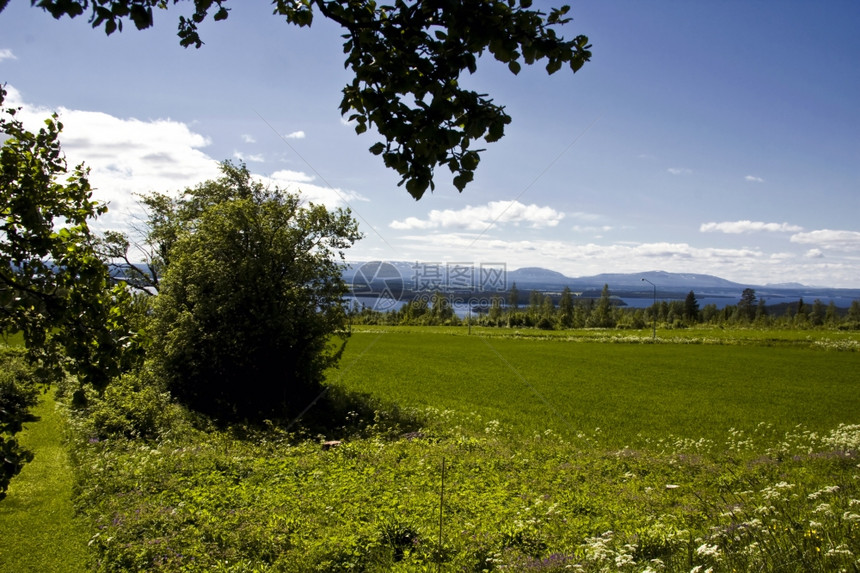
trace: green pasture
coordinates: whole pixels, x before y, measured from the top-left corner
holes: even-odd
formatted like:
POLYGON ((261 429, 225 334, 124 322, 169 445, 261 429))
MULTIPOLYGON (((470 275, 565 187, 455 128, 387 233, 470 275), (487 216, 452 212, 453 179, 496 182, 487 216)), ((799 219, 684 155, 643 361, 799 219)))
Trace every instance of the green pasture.
POLYGON ((776 433, 788 431, 799 425, 813 431, 827 431, 840 423, 860 422, 860 352, 837 349, 847 335, 831 332, 814 337, 770 331, 735 331, 736 337, 719 330, 719 339, 707 331, 690 332, 671 340, 660 333, 659 344, 651 344, 647 335, 617 337, 618 344, 606 343, 607 331, 597 331, 578 336, 516 336, 508 329, 474 329, 471 337, 463 329, 391 328, 353 332, 339 369, 330 373, 329 381, 351 390, 365 392, 402 406, 432 407, 479 415, 482 421, 497 420, 515 430, 530 433, 550 428, 568 437, 600 435, 602 443, 621 447, 672 436, 720 440, 732 428, 751 432, 761 424, 771 425, 776 433))
MULTIPOLYGON (((860 507, 857 339, 830 332, 801 337, 793 333, 743 331, 737 336, 707 336, 709 332, 659 333, 657 344, 645 332, 591 331, 542 335, 536 331, 448 328, 374 328, 353 332, 339 367, 329 372, 329 383, 350 392, 330 392, 330 400, 345 399, 355 408, 320 432, 263 428, 198 428, 178 414, 156 441, 97 433, 99 416, 73 421, 72 457, 76 462, 77 506, 91 526, 90 554, 97 571, 190 571, 316 573, 339 571, 390 572, 608 572, 777 571, 791 573, 857 571, 860 566, 860 507), (348 401, 365 393, 377 400, 348 401)), ((118 410, 109 420, 134 420, 138 409, 160 406, 121 392, 107 398, 97 411, 118 410)), ((327 412, 322 399, 314 411, 327 412)))
POLYGON ((89 536, 84 522, 74 517, 72 494, 73 478, 66 451, 62 442, 64 429, 62 414, 56 410, 54 398, 48 392, 33 412, 38 421, 28 423, 21 435, 22 445, 36 453, 33 461, 24 466, 20 474, 12 480, 7 498, 0 502, 0 572, 41 573, 51 571, 76 572, 86 570, 86 544, 89 536))

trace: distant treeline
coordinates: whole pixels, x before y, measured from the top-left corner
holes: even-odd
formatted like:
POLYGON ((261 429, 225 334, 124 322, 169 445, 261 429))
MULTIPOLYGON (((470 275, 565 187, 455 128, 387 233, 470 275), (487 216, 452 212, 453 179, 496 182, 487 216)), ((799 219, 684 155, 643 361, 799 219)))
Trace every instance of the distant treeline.
POLYGON ((525 305, 521 301, 521 294, 514 284, 507 296, 497 295, 490 298, 489 305, 474 306, 470 316, 461 317, 456 314, 451 303, 452 296, 440 291, 417 296, 397 310, 380 311, 355 303, 350 310, 352 324, 372 325, 459 325, 469 323, 482 326, 553 329, 600 328, 641 329, 656 326, 662 328, 682 328, 699 325, 792 328, 830 328, 850 330, 860 329, 860 301, 854 300, 849 308, 839 308, 831 301, 825 305, 819 298, 807 303, 802 299, 768 306, 765 299, 757 297, 754 289, 745 289, 738 303, 718 308, 714 303, 700 307, 694 291, 690 291, 684 300, 661 301, 644 308, 625 307, 612 297, 606 284, 598 298, 575 297, 568 287, 558 297, 532 290, 525 305))

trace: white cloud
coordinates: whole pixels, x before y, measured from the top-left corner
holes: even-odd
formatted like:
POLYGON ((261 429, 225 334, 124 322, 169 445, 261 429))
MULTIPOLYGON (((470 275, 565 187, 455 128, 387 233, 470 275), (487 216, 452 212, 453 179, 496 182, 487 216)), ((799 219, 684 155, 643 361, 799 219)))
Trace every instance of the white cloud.
MULTIPOLYGON (((549 236, 545 233, 526 236, 513 235, 503 228, 490 232, 436 228, 429 227, 427 218, 413 218, 412 232, 397 233, 394 249, 387 245, 381 250, 385 259, 484 263, 504 262, 509 270, 525 267, 543 267, 560 272, 570 277, 589 276, 607 272, 634 273, 649 270, 664 270, 669 272, 710 274, 745 284, 762 285, 770 283, 791 282, 835 287, 856 288, 860 281, 860 249, 846 252, 809 248, 784 248, 776 252, 760 245, 727 248, 711 244, 694 244, 682 241, 614 242, 594 237, 581 241, 580 236, 572 234, 549 236)), ((380 257, 380 252, 373 251, 374 239, 371 235, 353 249, 357 253, 365 253, 368 260, 380 257)))
MULTIPOLYGON (((119 118, 104 113, 60 108, 57 112, 64 127, 59 139, 70 167, 83 162, 90 170, 89 179, 95 199, 108 203, 109 212, 95 223, 95 228, 113 228, 127 230, 142 213, 135 194, 157 191, 176 191, 219 176, 218 162, 202 151, 211 143, 207 137, 194 131, 186 124, 169 119, 141 120, 133 118, 119 118)), ((52 110, 22 101, 20 93, 8 85, 8 105, 24 107, 18 115, 29 129, 38 129, 44 120, 51 115, 52 110)))
POLYGON ((476 231, 483 231, 495 223, 502 224, 511 223, 517 225, 522 223, 534 228, 555 227, 564 218, 565 214, 547 206, 526 205, 517 201, 492 201, 485 205, 475 206, 467 206, 458 210, 431 210, 426 219, 408 217, 403 220, 396 220, 390 223, 390 227, 399 230, 448 228, 458 228, 476 231))
POLYGON ((311 183, 316 177, 301 172, 289 170, 281 170, 273 173, 267 177, 263 176, 258 177, 265 183, 272 184, 286 191, 300 194, 304 200, 316 204, 321 204, 329 208, 346 207, 358 201, 367 201, 367 198, 356 192, 342 189, 322 186, 311 183))
POLYGON ((252 154, 247 156, 242 153, 238 151, 234 151, 233 156, 237 160, 245 162, 256 162, 258 163, 266 161, 262 154, 252 154))
POLYGON ((766 231, 767 232, 794 232, 801 231, 802 227, 784 222, 782 223, 771 223, 743 220, 728 222, 710 222, 701 224, 700 228, 700 232, 721 232, 729 234, 737 234, 766 231))
POLYGON ((357 120, 348 120, 344 117, 340 117, 340 123, 345 126, 352 127, 353 127, 357 124, 357 120))
POLYGON ((14 54, 11 49, 0 49, 0 62, 7 59, 12 60, 18 59, 17 58, 14 54))
POLYGON ((860 250, 860 232, 855 231, 823 229, 791 235, 790 241, 794 243, 805 244, 813 244, 825 248, 850 251, 856 251, 860 250))
POLYGON ((568 215, 574 219, 585 221, 596 221, 602 218, 602 216, 597 214, 584 212, 573 212, 568 215))
POLYGON ((304 131, 298 130, 300 131, 295 131, 288 134, 284 136, 285 138, 290 139, 303 139, 307 136, 306 135, 304 131))
POLYGON ((613 229, 613 227, 608 225, 598 226, 589 226, 575 225, 570 228, 575 232, 584 233, 602 233, 607 232, 613 229))
POLYGON ((303 172, 288 170, 278 170, 268 177, 270 179, 280 184, 303 183, 309 183, 315 180, 315 176, 309 175, 303 172))
POLYGON ((244 143, 256 143, 256 140, 252 135, 248 134, 242 134, 241 137, 244 143))
MULTIPOLYGON (((168 119, 142 121, 134 118, 119 118, 103 113, 60 108, 59 115, 64 127, 60 140, 70 166, 83 162, 90 168, 89 180, 94 189, 94 199, 109 203, 110 211, 95 224, 96 228, 130 231, 143 214, 135 195, 152 191, 174 192, 220 176, 219 163, 203 151, 211 142, 207 137, 194 131, 186 124, 168 119)), ((330 207, 339 207, 355 201, 365 201, 364 197, 355 192, 312 185, 314 177, 300 172, 283 170, 266 177, 258 176, 262 181, 292 192, 300 192, 305 200, 330 207)), ((50 110, 22 101, 20 94, 10 85, 7 105, 24 107, 19 116, 29 129, 38 129, 51 114, 50 110)), ((264 159, 258 155, 245 156, 237 151, 233 157, 255 161, 264 159)))
POLYGON ((571 277, 587 276, 607 272, 631 273, 658 269, 670 272, 711 274, 746 284, 762 284, 794 281, 809 284, 821 284, 824 276, 828 286, 856 287, 860 280, 857 261, 850 258, 805 256, 798 252, 771 253, 758 247, 722 248, 678 242, 581 243, 571 240, 537 239, 509 240, 503 235, 480 234, 476 232, 436 232, 432 231, 397 236, 397 250, 408 260, 472 262, 504 262, 509 270, 537 266, 552 269, 571 277))
POLYGON ((693 170, 686 168, 668 168, 667 171, 671 174, 676 175, 687 174, 691 174, 693 170))
POLYGON ((751 175, 746 175, 744 179, 749 182, 755 182, 760 183, 764 182, 764 179, 760 177, 751 175))

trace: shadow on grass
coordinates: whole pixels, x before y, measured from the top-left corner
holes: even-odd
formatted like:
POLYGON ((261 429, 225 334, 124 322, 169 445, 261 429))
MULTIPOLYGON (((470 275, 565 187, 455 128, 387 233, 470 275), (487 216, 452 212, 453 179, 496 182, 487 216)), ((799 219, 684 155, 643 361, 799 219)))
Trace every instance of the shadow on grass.
POLYGON ((237 439, 256 439, 260 432, 275 432, 294 442, 309 440, 322 441, 355 439, 373 437, 391 440, 418 435, 420 429, 426 426, 425 421, 418 412, 401 408, 397 404, 386 403, 368 394, 348 391, 337 386, 331 385, 323 387, 315 397, 303 401, 305 406, 291 408, 279 415, 270 415, 264 419, 246 419, 242 421, 207 418, 223 430, 229 430, 237 439))

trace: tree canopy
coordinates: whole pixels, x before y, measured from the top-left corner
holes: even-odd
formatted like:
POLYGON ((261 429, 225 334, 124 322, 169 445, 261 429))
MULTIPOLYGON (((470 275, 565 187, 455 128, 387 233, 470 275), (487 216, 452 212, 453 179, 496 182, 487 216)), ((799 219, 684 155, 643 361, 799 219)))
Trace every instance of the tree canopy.
MULTIPOLYGON (((82 164, 69 170, 59 142, 62 125, 55 114, 35 133, 25 129, 18 117, 19 108, 5 108, 0 116, 0 213, 0 332, 21 332, 32 358, 54 367, 64 366, 84 381, 101 388, 134 361, 136 343, 127 318, 120 309, 127 301, 128 294, 121 288, 114 288, 106 266, 95 250, 95 240, 89 226, 90 221, 107 210, 105 206, 93 200, 87 171, 82 164)), ((7 92, 0 85, 0 107, 7 92)))
POLYGON ((223 177, 187 190, 174 200, 161 225, 151 228, 156 236, 165 237, 164 228, 175 229, 165 249, 164 272, 153 309, 151 364, 173 395, 195 409, 224 418, 277 414, 306 406, 319 390, 324 370, 336 361, 340 350, 331 340, 332 335, 346 336, 346 312, 341 298, 348 292, 340 274, 343 251, 360 238, 356 223, 347 210, 329 211, 320 205, 302 205, 298 196, 267 188, 252 179, 246 167, 222 163, 223 177))
MULTIPOLYGON (((447 167, 454 176, 453 183, 461 192, 473 178, 483 150, 471 147, 479 140, 490 143, 500 140, 511 117, 487 95, 461 87, 459 80, 463 73, 477 71, 478 58, 486 51, 517 75, 523 66, 545 61, 545 70, 551 75, 565 66, 575 73, 591 58, 589 39, 581 34, 568 41, 556 33, 556 28, 570 21, 568 5, 552 9, 547 13, 531 8, 533 0, 396 0, 391 4, 378 4, 372 0, 273 0, 274 14, 299 27, 310 26, 317 14, 344 27, 345 66, 353 71, 354 78, 344 89, 339 111, 355 124, 355 131, 360 134, 372 127, 383 137, 368 149, 402 177, 399 183, 417 200, 433 185, 435 167, 447 167)), ((138 30, 154 26, 154 8, 165 11, 180 0, 52 0, 31 0, 32 4, 50 13, 55 18, 80 16, 88 12, 91 25, 110 34, 123 29, 123 21, 131 21, 138 30)), ((193 0, 193 14, 179 16, 178 34, 180 45, 202 47, 198 25, 210 18, 216 21, 228 19, 227 0, 193 0)))

